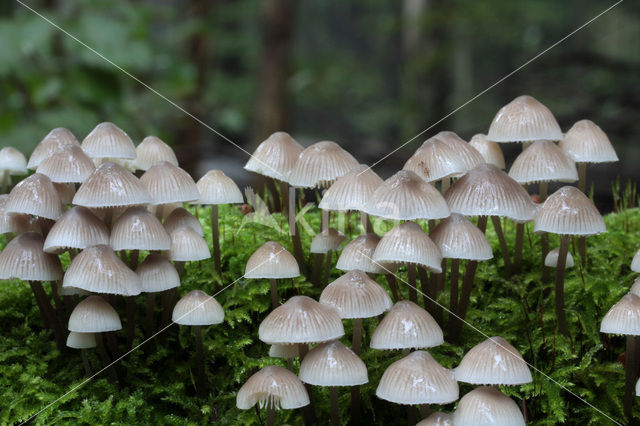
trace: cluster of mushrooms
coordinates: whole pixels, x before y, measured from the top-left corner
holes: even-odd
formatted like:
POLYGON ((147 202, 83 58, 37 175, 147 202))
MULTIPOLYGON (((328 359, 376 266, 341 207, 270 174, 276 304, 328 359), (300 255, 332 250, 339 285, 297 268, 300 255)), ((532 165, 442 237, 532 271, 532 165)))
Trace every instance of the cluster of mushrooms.
MULTIPOLYGON (((269 280, 272 311, 261 321, 257 337, 269 346, 268 357, 285 359, 287 368, 271 364, 252 375, 238 391, 236 402, 239 409, 266 408, 268 425, 275 424, 275 409, 301 409, 306 424, 316 423, 311 386, 329 387, 332 424, 341 424, 338 408, 338 387, 350 387, 352 422, 357 423, 361 415, 359 387, 369 381, 366 364, 359 357, 363 350, 402 351, 403 357, 386 368, 375 391, 378 398, 407 406, 407 424, 415 424, 418 413, 424 418, 419 425, 524 425, 525 417, 515 402, 497 388, 532 382, 529 366, 517 350, 502 337, 490 337, 467 352, 454 370, 445 369, 425 350, 448 341, 459 344, 478 263, 494 256, 485 232, 489 218, 500 243, 504 273, 508 276, 521 268, 524 230, 529 222, 542 237, 540 250, 544 261, 543 277, 555 266, 556 316, 560 333, 569 334, 563 299, 565 269, 574 263, 568 247, 575 237, 582 262, 587 258, 584 237, 605 232, 604 220, 585 193, 586 163, 618 161, 607 135, 590 120, 577 121, 564 135, 550 110, 530 96, 520 96, 499 110, 486 135, 475 135, 468 143, 452 132, 441 132, 425 141, 399 171, 385 181, 334 142, 322 141, 303 149, 288 133, 276 132, 258 146, 244 169, 273 179, 280 190, 292 240, 292 254, 276 241, 268 241, 256 250, 247 262, 244 279, 269 280), (321 190, 322 225, 311 241, 309 254, 304 253, 296 216, 299 207, 297 190, 321 190), (301 294, 282 302, 278 282, 303 275, 322 291, 318 301, 301 294), (346 211, 359 213, 361 234, 341 248, 347 238, 342 228, 346 211), (522 150, 507 173, 499 143, 522 143, 522 150), (454 413, 429 413, 429 404, 445 405, 458 401, 454 413), (505 237, 505 221, 515 222, 515 245, 511 251, 505 237), (564 186, 547 197, 548 182, 578 182, 580 187, 564 186), (345 334, 344 319, 353 323, 350 347, 341 341, 345 334), (480 386, 459 399, 458 382, 480 386), (370 337, 363 334, 363 321, 378 323, 370 337), (550 251, 548 234, 560 235, 560 246, 550 251), (538 184, 539 202, 535 203, 526 189, 538 184), (441 294, 448 288, 449 304, 442 304, 441 294), (335 268, 345 273, 330 283, 335 268)), ((218 205, 244 202, 238 187, 220 171, 210 171, 196 183, 178 164, 172 149, 156 137, 146 137, 137 148, 123 131, 110 123, 101 123, 79 144, 69 130, 53 129, 38 146, 27 163, 23 155, 11 148, 0 150, 0 168, 5 188, 11 176, 36 170, 0 199, 0 232, 15 236, 0 254, 0 278, 29 281, 45 324, 52 329, 61 349, 65 344, 63 326, 68 317, 67 346, 82 349, 88 375, 91 370, 83 351, 94 346, 108 367, 124 353, 113 332, 123 328, 116 308, 123 304, 126 315, 126 348, 131 349, 135 336, 136 296, 148 293, 144 333, 150 339, 172 322, 193 326, 198 366, 198 392, 207 389, 201 327, 223 322, 225 312, 213 297, 198 289, 175 301, 184 263, 211 257, 200 221, 184 208, 184 203, 212 206, 212 244, 217 273, 223 270, 218 229, 218 205), (58 255, 68 252, 72 262, 63 274, 58 255), (51 282, 51 299, 40 283, 51 282), (161 293, 161 309, 156 309, 156 293, 161 293), (149 253, 140 263, 140 253, 149 253)), ((640 335, 640 298, 632 291, 604 319, 602 332, 640 335), (624 317, 628 323, 605 327, 609 317, 624 317)), ((640 253, 634 263, 640 273, 640 253)))

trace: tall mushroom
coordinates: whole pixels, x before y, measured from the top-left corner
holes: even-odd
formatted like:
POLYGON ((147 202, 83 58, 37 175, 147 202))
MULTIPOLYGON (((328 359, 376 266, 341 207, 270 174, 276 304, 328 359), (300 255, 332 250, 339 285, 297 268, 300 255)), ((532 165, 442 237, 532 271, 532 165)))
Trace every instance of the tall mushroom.
POLYGON ((395 304, 378 325, 371 336, 370 347, 374 349, 385 350, 396 350, 398 349, 407 350, 419 348, 426 348, 438 346, 444 343, 443 332, 431 315, 426 311, 411 301, 400 301, 395 304))
POLYGON ((475 389, 463 396, 460 400, 456 410, 453 415, 453 424, 463 426, 494 426, 498 424, 503 425, 524 426, 525 422, 522 413, 516 403, 497 389, 498 388, 483 386, 475 389))
POLYGON ((42 160, 35 172, 41 173, 49 177, 52 182, 61 183, 82 183, 93 173, 96 167, 93 162, 78 145, 66 145, 49 157, 42 160))
POLYGON ((133 160, 137 157, 135 147, 130 137, 121 129, 116 125, 110 122, 102 122, 97 125, 84 139, 81 144, 83 150, 94 162, 97 166, 105 162, 111 162, 122 163, 126 160, 133 160))
POLYGON ((168 162, 177 167, 178 165, 178 160, 172 148, 159 138, 155 136, 147 136, 142 141, 135 149, 136 153, 135 166, 136 169, 146 171, 156 164, 164 161, 168 162))
POLYGON ((151 197, 150 204, 158 206, 156 216, 160 218, 164 217, 163 206, 175 203, 192 202, 200 199, 200 192, 193 179, 186 171, 166 161, 163 161, 152 166, 140 177, 140 181, 148 191, 151 197))
POLYGON ((407 160, 402 169, 411 171, 415 173, 427 182, 435 182, 439 180, 442 182, 441 187, 443 194, 450 184, 451 178, 463 175, 467 170, 465 163, 454 147, 437 137, 431 137, 421 145, 421 147, 407 160))
POLYGON ((470 139, 469 144, 477 150, 482 156, 485 163, 494 165, 500 169, 505 169, 506 167, 503 153, 498 143, 488 140, 486 134, 476 134, 470 139))

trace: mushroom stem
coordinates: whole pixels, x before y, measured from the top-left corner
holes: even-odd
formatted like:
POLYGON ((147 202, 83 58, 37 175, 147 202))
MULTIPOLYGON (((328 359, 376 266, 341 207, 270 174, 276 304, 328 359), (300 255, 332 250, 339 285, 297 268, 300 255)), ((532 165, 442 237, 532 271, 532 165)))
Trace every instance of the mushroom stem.
POLYGON ((564 278, 567 254, 569 243, 569 235, 561 235, 559 251, 556 269, 555 284, 555 291, 556 301, 555 305, 559 331, 565 336, 569 336, 569 332, 564 307, 564 278))
POLYGON ((542 260, 542 278, 541 278, 543 282, 548 282, 550 279, 550 268, 546 266, 544 262, 549 251, 549 237, 547 232, 541 232, 540 235, 541 250, 542 260))
POLYGON ((581 192, 585 193, 586 187, 586 163, 582 162, 578 162, 577 165, 579 181, 578 182, 578 188, 581 192))
POLYGON ((500 221, 499 217, 495 216, 491 216, 492 223, 500 244, 502 254, 504 262, 505 272, 506 277, 511 275, 511 268, 510 255, 500 221))
POLYGON ((407 405, 407 426, 411 426, 415 425, 417 421, 416 410, 415 406, 411 405, 407 405))
POLYGON ((324 277, 322 281, 322 286, 323 288, 327 286, 328 284, 329 279, 332 267, 332 262, 333 252, 334 251, 330 250, 326 253, 324 277))
MULTIPOLYGON (((438 314, 437 311, 439 307, 434 301, 436 297, 435 290, 432 284, 432 280, 424 267, 420 266, 418 269, 418 273, 421 285, 421 290, 423 301, 424 308, 433 315, 437 322, 439 322, 438 318, 436 318, 438 314)), ((441 315, 441 309, 440 311, 440 317, 441 315)))
POLYGON ((449 323, 449 330, 451 333, 453 326, 454 321, 455 323, 455 318, 453 314, 457 313, 458 309, 458 292, 459 270, 459 259, 451 258, 450 273, 450 303, 449 310, 450 308, 449 323))
POLYGON ((153 328, 154 322, 155 298, 155 293, 147 293, 146 319, 146 334, 147 338, 151 337, 153 333, 154 327, 153 328))
POLYGON ((139 250, 131 250, 129 254, 130 260, 129 258, 130 264, 130 269, 134 271, 137 268, 139 260, 139 250))
POLYGON ((40 282, 36 281, 29 281, 30 286, 35 297, 41 313, 45 327, 53 329, 56 345, 60 351, 64 351, 65 347, 64 332, 57 318, 46 293, 40 282))
POLYGON ((126 296, 126 305, 127 325, 126 329, 127 347, 129 350, 132 346, 135 335, 135 319, 136 303, 135 296, 126 296))
POLYGON ((584 236, 580 236, 576 239, 578 239, 578 251, 583 268, 586 267, 586 258, 587 260, 586 251, 586 237, 584 236))
POLYGON ((388 273, 384 276, 386 276, 392 296, 394 302, 401 300, 399 296, 396 278, 395 277, 392 273, 388 273))
POLYGON ((99 355, 103 362, 104 368, 108 367, 107 369, 109 372, 111 382, 112 381, 118 381, 117 373, 113 365, 110 366, 111 362, 104 345, 103 340, 102 333, 95 333, 96 345, 97 351, 99 355))
POLYGON ((514 272, 517 273, 521 272, 522 262, 523 245, 524 235, 524 229, 525 223, 516 223, 516 231, 514 253, 514 272))
POLYGON ((452 342, 459 342, 463 323, 470 299, 471 292, 473 285, 476 269, 477 271, 478 262, 474 260, 467 261, 465 273, 463 278, 459 300, 457 307, 457 312, 455 312, 459 318, 454 317, 454 322, 450 324, 449 337, 452 342))
POLYGON ((368 214, 362 211, 359 212, 362 226, 363 226, 363 233, 362 235, 366 234, 372 231, 372 225, 369 219, 368 214))
POLYGON ((270 282, 270 287, 271 301, 272 309, 276 308, 280 305, 279 302, 277 285, 277 281, 274 277, 269 280, 270 282))
POLYGON ((419 407, 419 409, 421 416, 423 419, 429 416, 430 413, 429 404, 420 404, 419 407))
POLYGON ((635 384, 638 377, 638 372, 640 365, 639 341, 637 336, 627 335, 626 340, 625 369, 625 385, 624 408, 625 415, 628 419, 632 419, 632 411, 635 389, 635 384))
POLYGON ((274 185, 279 189, 280 201, 280 211, 284 214, 288 205, 288 184, 285 182, 274 179, 274 185))
POLYGON ((296 220, 296 204, 297 194, 294 188, 290 188, 288 199, 288 211, 289 229, 292 240, 294 255, 297 261, 302 274, 306 275, 306 266, 299 231, 296 220))
POLYGON ((408 273, 409 295, 409 300, 412 302, 417 303, 417 299, 416 278, 416 270, 414 264, 408 264, 407 267, 408 273))
POLYGON ((484 233, 486 233, 486 229, 488 217, 486 216, 478 216, 477 225, 478 228, 484 233))
POLYGON ((320 253, 314 253, 313 256, 312 274, 311 281, 315 287, 320 288, 321 284, 321 271, 324 259, 324 255, 320 253))
POLYGON ((267 408, 267 413, 266 418, 267 426, 275 426, 275 410, 273 405, 269 404, 267 408))
POLYGON ((331 421, 332 425, 340 425, 339 419, 338 404, 338 390, 336 386, 331 386, 330 389, 331 411, 331 421))
POLYGON ((203 346, 202 339, 202 333, 201 326, 194 326, 193 328, 196 350, 197 375, 196 380, 196 392, 199 398, 203 398, 206 393, 206 379, 205 366, 203 346))
POLYGON ((351 386, 351 424, 357 425, 360 424, 360 386, 351 386))
POLYGON ((218 205, 211 205, 211 221, 212 233, 213 251, 215 267, 217 274, 221 276, 221 255, 220 251, 219 230, 219 216, 218 205))
POLYGON ((91 367, 87 356, 86 349, 81 349, 81 355, 85 372, 86 376, 90 379, 92 372, 91 367))
MULTIPOLYGON (((309 396, 309 405, 302 407, 302 411, 303 419, 305 424, 316 424, 316 419, 313 400, 312 397, 312 386, 309 384, 305 384, 305 387, 309 396)), ((299 360, 301 363, 308 352, 309 351, 309 347, 308 343, 298 343, 299 360)))
POLYGON ((4 170, 3 172, 2 179, 2 194, 6 194, 9 182, 9 172, 8 170, 4 170))
POLYGON ((352 349, 356 355, 360 355, 361 348, 362 332, 362 318, 354 318, 353 323, 353 332, 352 349))
POLYGON ((177 290, 175 288, 164 291, 162 297, 162 303, 163 305, 162 310, 161 323, 161 327, 165 327, 169 324, 171 315, 175 304, 177 290))

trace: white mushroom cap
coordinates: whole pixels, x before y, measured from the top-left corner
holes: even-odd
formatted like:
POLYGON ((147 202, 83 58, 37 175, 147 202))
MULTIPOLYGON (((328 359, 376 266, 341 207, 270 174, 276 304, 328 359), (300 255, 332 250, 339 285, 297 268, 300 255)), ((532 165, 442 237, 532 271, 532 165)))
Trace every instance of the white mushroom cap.
POLYGON ((548 108, 531 96, 524 95, 518 97, 500 109, 494 118, 490 126, 487 136, 489 140, 497 142, 521 142, 539 140, 548 140, 557 141, 562 139, 562 132, 554 116, 548 108))
POLYGON ((211 256, 208 245, 204 238, 190 228, 183 226, 176 229, 170 234, 171 240, 171 247, 168 253, 169 259, 173 261, 196 261, 210 258, 211 256))
POLYGON ((74 135, 66 128, 59 127, 52 130, 41 140, 32 153, 27 164, 27 169, 35 170, 43 160, 67 145, 73 145, 80 146, 80 145, 74 135))
POLYGON ((399 404, 408 405, 435 404, 446 404, 457 400, 459 396, 458 384, 453 378, 450 370, 444 369, 427 351, 416 351, 391 364, 384 372, 376 390, 377 397, 399 404))
POLYGON ((334 211, 363 210, 366 205, 377 188, 384 182, 368 165, 360 164, 343 176, 339 177, 325 192, 318 206, 320 209, 334 211))
POLYGON ((61 216, 63 212, 60 198, 51 181, 47 176, 39 173, 34 173, 14 186, 10 192, 5 207, 6 213, 18 213, 31 214, 37 216, 54 220, 61 216))
POLYGON ((601 323, 600 332, 610 334, 635 335, 640 335, 640 297, 632 293, 628 293, 610 309, 604 317, 601 323))
MULTIPOLYGON (((548 253, 545 259, 545 266, 555 268, 557 267, 557 265, 559 254, 559 247, 556 247, 548 253)), ((565 268, 566 269, 570 268, 574 266, 574 259, 570 252, 567 252, 565 268)))
POLYGON ((342 318, 367 318, 379 315, 390 309, 393 303, 386 290, 375 281, 367 276, 367 274, 358 270, 354 270, 345 274, 326 286, 322 292, 319 299, 320 303, 334 307, 339 313, 342 318))
POLYGON ((109 231, 106 225, 87 208, 80 206, 76 206, 67 211, 60 217, 49 231, 44 244, 44 250, 51 253, 57 253, 66 249, 71 248, 85 249, 90 246, 105 244, 109 244, 109 231))
POLYGON ((73 145, 68 145, 63 147, 49 157, 42 160, 36 171, 49 177, 52 182, 63 183, 80 183, 87 179, 95 169, 94 163, 84 152, 79 146, 73 145))
POLYGON ((110 245, 115 250, 147 250, 152 251, 169 250, 171 247, 171 238, 159 220, 150 212, 145 207, 137 206, 128 208, 113 224, 110 237, 110 245))
POLYGON ((68 327, 69 331, 83 333, 96 333, 120 330, 122 327, 118 314, 101 296, 91 295, 76 305, 69 318, 68 327))
POLYGON ((269 241, 264 244, 252 254, 246 264, 244 277, 249 279, 266 278, 272 279, 291 278, 299 276, 300 274, 299 268, 295 257, 289 253, 286 249, 277 242, 269 241))
POLYGON ((203 291, 199 290, 192 290, 180 299, 176 304, 173 310, 172 317, 172 321, 178 324, 193 326, 199 326, 217 324, 221 323, 224 319, 224 311, 222 307, 214 298, 203 291))
POLYGON ((580 120, 574 124, 561 141, 559 147, 571 158, 576 162, 590 163, 615 162, 619 160, 617 155, 607 135, 596 124, 589 120, 580 120))
POLYGON ((467 383, 485 385, 516 385, 529 383, 533 380, 528 366, 520 353, 502 337, 495 336, 489 338, 470 349, 462 359, 458 367, 454 370, 456 380, 467 383))
POLYGON ((312 240, 310 246, 310 253, 314 253, 325 254, 330 251, 334 251, 338 249, 341 244, 346 240, 346 237, 340 232, 333 228, 328 228, 315 235, 312 240))
POLYGON ((294 296, 282 305, 273 310, 261 323, 259 327, 259 337, 261 341, 271 344, 281 344, 321 342, 338 339, 344 335, 344 330, 341 318, 334 308, 321 304, 306 296, 294 296))
POLYGON ((178 161, 172 148, 159 138, 155 136, 146 136, 136 148, 136 153, 135 168, 146 171, 154 165, 162 161, 166 161, 177 167, 178 165, 178 161))
POLYGON ((296 162, 288 177, 289 184, 296 187, 306 187, 327 186, 338 178, 346 174, 355 167, 358 166, 357 160, 350 154, 334 142, 328 141, 322 141, 309 146, 300 153, 296 162))
POLYGON ((404 165, 402 169, 412 171, 429 183, 448 177, 455 177, 463 175, 467 169, 466 165, 459 153, 455 148, 437 137, 431 137, 421 145, 421 146, 409 159, 404 165))
POLYGON ((164 257, 158 254, 150 254, 145 259, 136 269, 136 273, 140 279, 141 289, 142 292, 159 292, 180 286, 180 278, 176 269, 170 261, 164 257))
POLYGON ((405 300, 401 300, 395 304, 378 325, 371 336, 370 347, 374 349, 382 349, 386 350, 401 349, 426 348, 437 346, 444 343, 443 332, 437 323, 429 313, 413 302, 405 300))
POLYGON ((492 248, 487 238, 484 233, 465 217, 456 213, 452 213, 450 217, 442 220, 433 230, 430 234, 431 239, 439 248, 444 258, 466 259, 479 261, 491 259, 493 256, 492 248))
POLYGON ((456 426, 524 426, 525 422, 521 412, 516 403, 497 389, 493 387, 479 387, 464 395, 460 400, 456 410, 453 415, 453 424, 456 426))
POLYGON ((132 174, 119 165, 114 163, 107 162, 100 165, 83 183, 77 191, 73 199, 73 204, 88 207, 94 207, 98 208, 148 204, 151 200, 151 196, 143 184, 132 174))
POLYGON ((417 426, 453 426, 453 415, 441 412, 435 412, 430 415, 426 418, 415 425, 417 426))
POLYGON ((288 180, 289 174, 295 165, 299 155, 303 151, 303 147, 297 142, 286 132, 276 132, 270 136, 258 146, 244 167, 244 169, 285 182, 288 180))
POLYGON ((141 176, 140 181, 145 187, 151 196, 151 204, 166 204, 178 202, 190 202, 200 199, 200 193, 196 184, 188 173, 182 169, 168 162, 164 161, 154 165, 150 168, 141 176))
POLYGON ((593 235, 602 233, 606 231, 604 220, 591 200, 578 189, 571 186, 564 186, 549 196, 545 202, 537 209, 534 219, 534 232, 542 231, 555 234, 568 235, 593 235))
POLYGON ((22 175, 27 173, 27 162, 25 156, 20 151, 15 148, 11 147, 5 147, 0 150, 0 171, 8 171, 10 175, 22 175))
POLYGON ((97 159, 107 158, 114 159, 136 159, 136 153, 135 147, 130 137, 124 131, 114 124, 109 122, 104 122, 97 125, 85 138, 82 142, 81 147, 90 158, 97 159))
POLYGON ((355 386, 364 384, 368 382, 367 368, 363 361, 350 349, 337 340, 320 344, 306 354, 300 365, 299 377, 303 382, 318 386, 355 386))
POLYGON ((75 332, 71 331, 68 336, 66 342, 66 346, 71 348, 80 349, 87 349, 96 347, 96 341, 94 333, 83 333, 75 332))
POLYGON ((195 203, 203 205, 211 205, 228 204, 243 203, 244 199, 242 193, 234 181, 219 170, 209 170, 197 183, 197 187, 201 196, 195 203))
POLYGON ((511 178, 521 184, 528 184, 540 182, 549 182, 553 181, 566 182, 574 182, 578 180, 578 175, 576 166, 573 160, 566 155, 554 142, 541 140, 534 142, 521 153, 518 156, 512 165, 508 173, 511 178))
POLYGON ((278 366, 267 366, 251 376, 238 392, 236 399, 236 406, 240 409, 246 410, 251 408, 257 403, 260 408, 266 407, 271 408, 293 409, 303 407, 310 403, 308 394, 304 386, 300 380, 295 374, 288 370, 278 366))
POLYGON ((370 233, 358 237, 347 244, 343 249, 339 257, 335 267, 340 270, 346 271, 355 270, 360 270, 368 273, 372 273, 376 274, 385 272, 385 270, 372 259, 377 245, 381 239, 376 234, 370 233))
POLYGON ((434 136, 439 139, 455 150, 465 166, 465 170, 471 170, 480 164, 485 163, 484 159, 480 153, 474 147, 458 136, 455 132, 449 131, 442 131, 434 136))
POLYGON ((393 269, 400 265, 405 264, 420 265, 438 273, 442 272, 441 266, 442 258, 441 250, 437 246, 416 222, 404 222, 396 226, 384 235, 377 245, 373 257, 374 261, 393 269))
POLYGON ((183 207, 177 207, 171 211, 164 221, 163 225, 166 231, 170 234, 176 229, 183 226, 189 227, 199 235, 204 237, 204 231, 202 225, 198 219, 183 207))
POLYGON ((0 254, 0 279, 6 279, 15 278, 27 281, 52 281, 59 280, 62 276, 62 268, 58 257, 43 251, 44 238, 39 234, 34 232, 26 232, 11 240, 0 254))
POLYGON ((477 150, 482 156, 485 163, 492 164, 501 169, 505 169, 505 160, 501 149, 498 143, 488 140, 486 135, 482 134, 475 134, 468 143, 477 150))

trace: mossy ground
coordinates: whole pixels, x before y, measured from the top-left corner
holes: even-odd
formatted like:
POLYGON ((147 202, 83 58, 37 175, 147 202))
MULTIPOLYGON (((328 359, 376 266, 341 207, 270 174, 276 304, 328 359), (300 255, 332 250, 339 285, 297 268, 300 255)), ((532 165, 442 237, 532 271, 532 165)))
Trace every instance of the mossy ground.
MULTIPOLYGON (((205 328, 204 344, 208 354, 207 377, 211 390, 199 399, 196 395, 193 359, 194 348, 189 328, 174 326, 123 359, 119 364, 120 384, 110 383, 105 373, 76 389, 85 379, 79 351, 58 352, 50 333, 42 329, 40 316, 28 285, 19 281, 2 282, 0 294, 0 424, 11 424, 25 420, 54 401, 32 421, 36 424, 198 424, 218 422, 222 424, 261 424, 254 410, 242 411, 235 408, 235 394, 251 373, 268 364, 284 365, 283 361, 267 357, 269 347, 257 339, 258 325, 270 309, 269 286, 266 280, 243 280, 244 266, 251 253, 265 241, 277 240, 291 251, 289 236, 258 224, 246 224, 237 232, 244 218, 236 207, 222 207, 221 212, 223 277, 216 276, 211 260, 187 264, 180 294, 199 287, 212 295, 225 286, 235 283, 215 297, 226 311, 225 323, 205 328)), ((485 334, 504 336, 540 371, 614 418, 622 421, 624 370, 619 358, 624 351, 624 337, 600 335, 598 326, 604 314, 630 288, 635 276, 628 267, 639 244, 640 211, 634 209, 605 217, 608 233, 588 238, 588 262, 586 268, 576 267, 568 271, 566 279, 566 302, 571 338, 565 338, 556 332, 552 282, 541 282, 538 236, 525 232, 524 273, 505 279, 496 237, 490 224, 487 233, 494 248, 494 259, 480 264, 467 320, 485 334)), ((534 384, 500 389, 526 406, 531 424, 606 424, 606 418, 539 373, 533 371, 534 384)), ((407 409, 375 398, 375 389, 382 373, 388 365, 402 356, 400 352, 386 352, 366 349, 361 356, 369 369, 369 383, 361 388, 363 411, 368 424, 403 424, 407 409)), ((465 325, 461 346, 446 344, 429 350, 444 367, 454 367, 469 348, 486 338, 477 331, 465 325)), ((281 297, 287 298, 294 294, 319 296, 319 291, 301 277, 281 284, 281 297)), ((329 409, 328 390, 315 387, 313 397, 318 418, 327 420, 329 409)), ((298 410, 277 412, 276 423, 302 424, 298 410)), ((341 417, 346 420, 349 416, 350 398, 348 390, 343 388, 340 392, 341 417)), ((199 209, 206 235, 210 236, 209 209, 199 209)), ((320 217, 317 210, 307 215, 309 224, 318 230, 320 217)), ((365 320, 365 345, 378 319, 365 320)), ((514 245, 514 226, 508 223, 506 231, 510 248, 514 245)), ((142 325, 145 298, 139 298, 138 317, 142 325)), ((350 340, 351 321, 345 321, 345 344, 350 340)), ((101 362, 90 350, 90 359, 96 370, 101 362)), ((357 218, 353 216, 350 224, 355 236, 358 232, 357 218)), ((473 388, 468 385, 460 384, 461 396, 473 388)), ((308 254, 309 236, 303 234, 303 246, 308 254)), ((449 294, 443 293, 438 301, 446 306, 449 294)), ((275 214, 276 221, 286 228, 285 219, 275 214)), ((137 331, 137 344, 143 340, 141 326, 137 331)), ((434 409, 453 411, 454 403, 449 405, 434 409)), ((559 240, 551 236, 551 248, 557 246, 559 240)), ((341 274, 334 269, 332 279, 341 274)))

